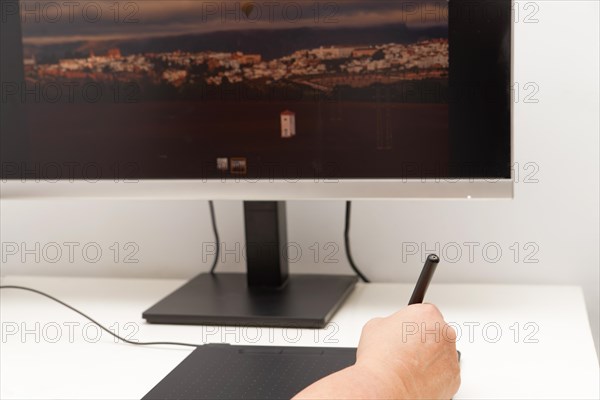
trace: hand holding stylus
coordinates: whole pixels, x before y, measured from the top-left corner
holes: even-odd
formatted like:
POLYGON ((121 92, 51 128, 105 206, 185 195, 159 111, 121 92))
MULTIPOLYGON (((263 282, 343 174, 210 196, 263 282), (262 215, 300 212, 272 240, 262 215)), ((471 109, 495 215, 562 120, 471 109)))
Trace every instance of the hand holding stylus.
POLYGON ((363 328, 357 351, 357 360, 355 365, 324 378, 310 386, 297 395, 295 399, 328 399, 351 398, 358 399, 381 398, 406 399, 451 399, 460 387, 460 372, 455 343, 456 335, 454 329, 445 322, 442 315, 435 305, 421 304, 439 260, 438 256, 430 255, 424 266, 408 306, 388 317, 371 319, 363 328))
POLYGON ((357 360, 354 365, 324 378, 305 389, 294 399, 339 399, 343 398, 364 399, 451 399, 460 387, 460 373, 455 344, 456 334, 452 327, 448 326, 437 308, 430 304, 414 304, 399 311, 389 317, 372 319, 363 328, 357 351, 357 360))

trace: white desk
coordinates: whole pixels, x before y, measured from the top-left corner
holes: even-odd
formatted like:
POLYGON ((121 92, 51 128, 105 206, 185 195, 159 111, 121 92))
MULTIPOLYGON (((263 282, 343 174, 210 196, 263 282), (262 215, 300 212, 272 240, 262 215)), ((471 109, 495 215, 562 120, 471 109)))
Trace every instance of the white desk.
MULTIPOLYGON (((578 287, 560 286, 476 285, 434 285, 428 291, 427 300, 438 305, 448 321, 457 324, 462 332, 458 345, 462 353, 462 386, 455 398, 561 398, 599 398, 599 368, 581 291, 578 287), (469 337, 469 325, 473 326, 473 334, 469 337), (503 331, 497 339, 497 327, 503 331)), ((0 308, 2 327, 0 378, 2 399, 86 399, 139 399, 191 352, 192 348, 135 346, 117 343, 106 332, 96 341, 98 331, 85 320, 64 307, 36 294, 12 290, 2 290, 0 308)), ((4 277, 1 284, 25 285, 45 291, 75 306, 124 335, 132 334, 137 340, 164 340, 194 342, 228 342, 234 344, 317 346, 357 346, 362 325, 371 317, 386 315, 403 306, 410 296, 412 284, 381 284, 359 285, 334 319, 334 325, 324 331, 188 326, 148 325, 140 318, 142 311, 184 282, 176 280, 103 279, 22 277, 4 277)))

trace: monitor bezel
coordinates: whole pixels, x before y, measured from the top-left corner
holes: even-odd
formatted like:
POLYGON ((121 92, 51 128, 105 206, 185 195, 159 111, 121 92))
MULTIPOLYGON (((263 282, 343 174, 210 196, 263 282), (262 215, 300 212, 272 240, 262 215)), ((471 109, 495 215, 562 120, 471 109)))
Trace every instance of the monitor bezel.
POLYGON ((73 180, 44 181, 26 180, 6 180, 0 183, 0 199, 18 199, 36 197, 60 198, 64 197, 97 198, 161 199, 240 200, 294 200, 387 199, 511 199, 514 195, 514 179, 438 179, 436 180, 323 180, 316 182, 311 180, 287 181, 278 180, 268 181, 247 181, 157 180, 101 180, 97 181, 73 180))
MULTIPOLYGON (((73 179, 46 180, 17 177, 13 179, 3 176, 0 182, 0 199, 4 200, 37 197, 57 198, 138 199, 156 199, 175 200, 179 199, 220 200, 287 200, 396 199, 513 199, 515 190, 514 173, 514 102, 511 97, 509 104, 509 113, 510 161, 511 167, 510 178, 433 178, 411 179, 301 179, 294 180, 278 179, 246 179, 242 178, 212 179, 106 179, 93 180, 73 179)), ((514 69, 514 18, 508 27, 510 35, 510 75, 509 82, 513 85, 514 69)), ((515 0, 510 0, 510 8, 514 9, 515 0)))

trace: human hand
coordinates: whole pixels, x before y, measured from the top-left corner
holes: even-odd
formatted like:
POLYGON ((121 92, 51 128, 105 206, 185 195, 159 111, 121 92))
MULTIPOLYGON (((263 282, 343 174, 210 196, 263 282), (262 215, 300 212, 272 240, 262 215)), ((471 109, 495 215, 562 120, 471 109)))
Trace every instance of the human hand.
POLYGON ((356 367, 384 380, 383 386, 390 389, 389 393, 380 393, 385 397, 404 398, 450 399, 457 391, 460 385, 460 371, 456 349, 456 334, 453 328, 446 323, 436 306, 429 304, 416 304, 407 307, 386 318, 377 318, 368 322, 363 329, 357 352, 356 367))
POLYGON ((368 322, 363 328, 357 352, 357 360, 354 365, 330 375, 309 386, 295 396, 295 400, 316 399, 450 399, 457 391, 460 385, 460 372, 455 344, 456 334, 453 328, 446 324, 439 310, 431 304, 416 304, 407 307, 386 318, 376 318, 368 322))

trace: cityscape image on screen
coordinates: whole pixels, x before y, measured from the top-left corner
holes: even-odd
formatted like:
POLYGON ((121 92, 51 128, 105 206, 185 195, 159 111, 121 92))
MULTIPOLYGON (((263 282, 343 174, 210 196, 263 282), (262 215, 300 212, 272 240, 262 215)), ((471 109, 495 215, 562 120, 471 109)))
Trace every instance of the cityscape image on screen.
POLYGON ((43 24, 22 14, 24 66, 27 91, 43 93, 38 100, 27 102, 27 134, 30 139, 32 156, 36 161, 93 162, 143 169, 144 177, 215 178, 234 177, 257 178, 396 178, 414 174, 444 176, 442 170, 414 171, 414 166, 427 157, 442 169, 449 157, 448 98, 449 50, 446 2, 424 1, 252 2, 166 1, 93 3, 104 17, 93 24, 85 18, 43 24))

